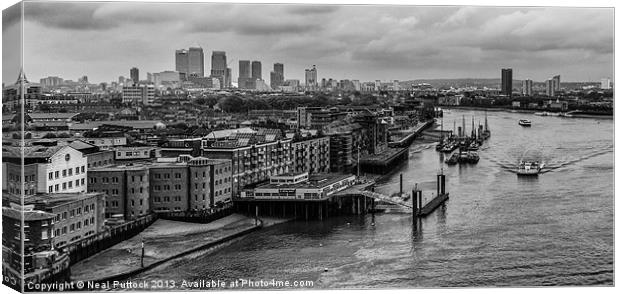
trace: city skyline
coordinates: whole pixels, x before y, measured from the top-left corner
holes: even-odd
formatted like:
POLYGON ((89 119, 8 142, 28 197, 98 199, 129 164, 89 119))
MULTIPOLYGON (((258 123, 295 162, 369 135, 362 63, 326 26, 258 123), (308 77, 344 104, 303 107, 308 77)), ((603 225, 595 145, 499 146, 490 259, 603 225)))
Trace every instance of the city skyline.
MULTIPOLYGON (((257 60, 265 64, 282 63, 287 65, 286 79, 304 80, 304 69, 316 64, 322 78, 373 80, 401 80, 433 78, 496 78, 498 67, 514 68, 514 78, 544 81, 549 78, 549 69, 562 75, 564 81, 598 81, 602 78, 613 77, 613 10, 598 8, 571 8, 549 7, 545 8, 380 6, 284 5, 256 5, 191 3, 175 4, 175 10, 166 9, 166 3, 55 3, 51 5, 27 2, 24 24, 25 71, 35 79, 51 76, 73 79, 85 75, 93 82, 108 82, 125 73, 132 65, 144 72, 157 72, 176 69, 172 52, 180 48, 201 46, 205 52, 225 51, 230 60, 257 60), (127 16, 132 9, 141 9, 145 13, 134 17, 127 16), (282 16, 275 19, 268 16, 275 14, 282 16), (73 13, 81 14, 79 18, 72 17, 73 13), (365 16, 347 19, 352 15, 365 16), (68 47, 76 50, 63 50, 68 47)), ((16 29, 17 17, 5 17, 3 29, 6 36, 16 29)), ((11 71, 7 66, 2 78, 5 83, 14 82, 14 65, 11 71)), ((238 77, 238 67, 233 66, 232 77, 238 77)), ((211 69, 211 64, 204 64, 205 70, 211 69)))

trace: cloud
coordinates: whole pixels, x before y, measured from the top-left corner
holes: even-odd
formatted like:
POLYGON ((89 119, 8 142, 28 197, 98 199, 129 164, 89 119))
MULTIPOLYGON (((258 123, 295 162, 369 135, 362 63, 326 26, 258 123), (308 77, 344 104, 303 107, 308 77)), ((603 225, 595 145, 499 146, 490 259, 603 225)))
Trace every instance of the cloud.
POLYGON ((40 23, 44 25, 62 29, 75 30, 102 30, 116 27, 120 24, 112 19, 100 18, 94 17, 95 11, 103 5, 99 3, 75 3, 53 2, 46 3, 36 2, 24 2, 24 15, 25 21, 30 21, 40 23))
POLYGON ((302 15, 315 14, 327 14, 332 13, 338 10, 340 6, 334 5, 293 5, 286 9, 290 13, 302 15))

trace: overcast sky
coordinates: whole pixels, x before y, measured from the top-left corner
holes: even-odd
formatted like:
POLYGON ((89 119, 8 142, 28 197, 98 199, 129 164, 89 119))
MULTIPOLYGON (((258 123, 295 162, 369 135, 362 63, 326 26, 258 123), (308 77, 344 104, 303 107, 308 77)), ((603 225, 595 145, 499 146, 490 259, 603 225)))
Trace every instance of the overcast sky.
MULTIPOLYGON (((303 80, 304 69, 316 63, 319 78, 374 80, 402 80, 426 78, 500 78, 500 68, 512 67, 514 79, 530 78, 539 82, 559 73, 564 81, 599 81, 604 77, 613 77, 613 8, 530 8, 377 6, 242 5, 190 3, 26 3, 24 29, 24 68, 29 79, 38 82, 40 77, 55 76, 75 80, 86 74, 91 82, 108 82, 117 79, 119 75, 128 76, 130 67, 139 67, 141 79, 146 79, 146 72, 174 70, 174 50, 199 45, 205 50, 205 73, 210 72, 212 51, 225 50, 236 82, 239 59, 262 60, 263 78, 267 80, 275 62, 284 63, 285 78, 303 80)), ((3 82, 15 83, 17 63, 7 64, 7 60, 18 55, 7 52, 6 37, 19 33, 19 17, 5 14, 3 18, 4 59, 3 82)))

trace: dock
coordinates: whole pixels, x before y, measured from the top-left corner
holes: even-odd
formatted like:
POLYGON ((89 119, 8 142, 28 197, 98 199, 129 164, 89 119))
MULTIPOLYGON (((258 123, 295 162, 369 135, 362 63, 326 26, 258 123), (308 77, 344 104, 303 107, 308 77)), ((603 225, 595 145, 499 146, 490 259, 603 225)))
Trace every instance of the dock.
POLYGON ((409 146, 414 140, 417 137, 426 129, 431 126, 435 123, 435 120, 433 119, 422 124, 417 126, 417 127, 408 134, 404 136, 400 139, 398 141, 388 142, 388 146, 391 147, 409 147, 409 146))

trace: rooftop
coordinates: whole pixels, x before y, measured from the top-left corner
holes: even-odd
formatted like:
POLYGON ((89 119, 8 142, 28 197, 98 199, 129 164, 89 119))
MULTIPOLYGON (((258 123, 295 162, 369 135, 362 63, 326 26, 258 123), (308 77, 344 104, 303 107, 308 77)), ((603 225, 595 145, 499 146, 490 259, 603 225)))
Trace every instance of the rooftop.
POLYGON ((57 215, 37 210, 28 211, 24 211, 8 207, 2 207, 2 215, 14 219, 22 219, 22 211, 23 213, 23 217, 25 221, 31 221, 40 220, 53 219, 57 215))
POLYGON ((350 177, 355 177, 351 174, 333 173, 325 173, 323 174, 314 174, 309 176, 309 180, 306 182, 294 184, 273 184, 269 183, 257 186, 256 189, 295 189, 312 188, 316 189, 325 187, 350 177))

